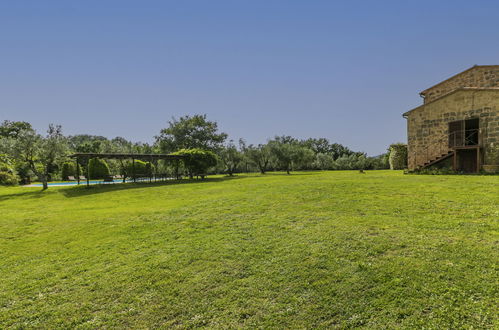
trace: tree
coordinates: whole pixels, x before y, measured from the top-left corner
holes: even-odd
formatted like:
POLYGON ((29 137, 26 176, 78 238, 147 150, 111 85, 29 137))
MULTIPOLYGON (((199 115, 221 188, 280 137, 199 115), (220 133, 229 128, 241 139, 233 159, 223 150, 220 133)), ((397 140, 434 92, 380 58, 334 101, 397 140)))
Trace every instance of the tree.
POLYGON ((217 163, 217 156, 213 152, 205 150, 197 149, 182 149, 172 154, 175 155, 180 155, 185 157, 182 160, 186 169, 187 169, 189 177, 191 179, 195 176, 201 176, 203 179, 208 169, 216 165, 217 163))
POLYGON ((18 181, 15 169, 14 168, 12 160, 6 155, 0 154, 0 185, 17 185, 18 181))
POLYGON ((22 130, 15 139, 11 139, 11 153, 17 161, 27 164, 29 168, 38 178, 42 182, 44 190, 48 188, 47 183, 51 169, 54 169, 56 164, 62 161, 67 149, 67 142, 63 135, 61 126, 50 124, 45 138, 38 134, 32 129, 22 130))
POLYGON ((17 138, 19 134, 23 131, 28 130, 33 130, 31 124, 27 122, 21 121, 14 121, 4 120, 2 124, 0 126, 0 137, 7 138, 17 138))
POLYGON ((152 176, 152 175, 154 171, 154 166, 152 163, 139 160, 135 160, 132 162, 128 162, 126 167, 126 171, 124 174, 125 178, 126 176, 134 178, 135 177, 152 176))
POLYGON ((110 177, 110 172, 109 167, 106 161, 102 159, 96 158, 91 158, 88 163, 88 167, 89 179, 105 179, 110 177))
POLYGON ((261 144, 257 146, 250 145, 244 149, 244 153, 247 158, 259 169, 261 174, 265 174, 269 166, 271 159, 271 151, 269 146, 261 144))
POLYGON ((315 160, 313 165, 315 169, 325 170, 329 170, 333 168, 333 165, 334 161, 332 156, 328 154, 322 153, 317 153, 315 156, 315 160))
POLYGON ((407 156, 408 154, 407 149, 407 145, 403 143, 396 143, 389 146, 389 159, 390 169, 395 170, 399 170, 403 169, 407 167, 407 156))
POLYGON ((232 141, 220 151, 220 158, 224 166, 224 171, 226 171, 229 176, 233 176, 233 174, 236 170, 238 166, 243 160, 243 155, 236 147, 232 141))
POLYGON ((216 122, 212 121, 208 121, 206 115, 196 115, 192 116, 186 116, 182 117, 178 120, 174 118, 169 123, 169 127, 160 131, 160 135, 156 137, 156 142, 162 152, 167 153, 182 149, 198 149, 214 151, 219 150, 224 142, 227 138, 227 133, 218 133, 218 126, 216 122))
POLYGON ((289 174, 293 167, 294 166, 306 163, 312 161, 314 156, 313 151, 307 148, 300 145, 297 140, 287 136, 277 137, 273 140, 269 141, 268 145, 269 145, 272 155, 275 159, 278 165, 283 169, 289 174))
MULTIPOLYGON (((62 180, 68 180, 69 178, 69 176, 77 176, 78 171, 77 170, 75 162, 73 162, 67 161, 69 162, 64 162, 62 165, 61 172, 61 176, 62 180)), ((80 174, 81 173, 83 172, 81 169, 80 165, 78 164, 80 174)))
POLYGON ((313 138, 309 138, 309 139, 302 141, 302 145, 310 149, 316 154, 327 154, 331 153, 331 146, 329 142, 326 138, 321 138, 317 139, 313 138))

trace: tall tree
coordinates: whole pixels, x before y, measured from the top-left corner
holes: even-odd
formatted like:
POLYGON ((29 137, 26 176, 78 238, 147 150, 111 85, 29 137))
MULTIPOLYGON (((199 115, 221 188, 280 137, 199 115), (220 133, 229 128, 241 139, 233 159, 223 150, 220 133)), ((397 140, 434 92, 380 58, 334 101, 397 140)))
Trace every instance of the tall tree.
POLYGON ((271 151, 269 146, 261 144, 257 146, 250 145, 244 149, 244 153, 247 158, 259 169, 261 174, 265 174, 268 169, 269 165, 271 161, 271 151))
POLYGON ((291 138, 287 136, 283 136, 281 137, 277 137, 273 140, 269 141, 268 145, 271 151, 272 155, 275 159, 277 164, 289 174, 293 167, 302 164, 308 163, 313 161, 314 154, 313 151, 307 148, 300 145, 296 139, 291 138))
POLYGON ((0 138, 17 138, 19 134, 23 131, 28 130, 32 130, 32 127, 30 123, 22 121, 14 121, 4 120, 2 124, 0 126, 0 138))
POLYGON ((63 160, 67 150, 67 142, 65 138, 62 134, 62 126, 50 124, 46 136, 43 137, 31 129, 21 131, 13 143, 12 148, 12 153, 19 161, 27 163, 33 172, 42 182, 44 190, 48 188, 47 181, 51 170, 55 164, 63 160))
POLYGON ((184 116, 177 120, 174 118, 169 123, 169 127, 161 130, 160 135, 156 136, 156 142, 159 146, 162 152, 167 153, 182 149, 190 149, 197 148, 205 150, 216 151, 220 149, 227 138, 227 134, 218 132, 218 125, 216 122, 207 120, 206 115, 196 115, 192 116, 184 116))
POLYGON ((243 155, 236 147, 231 140, 228 145, 223 148, 220 152, 220 158, 224 166, 225 170, 229 176, 232 176, 243 159, 243 155))

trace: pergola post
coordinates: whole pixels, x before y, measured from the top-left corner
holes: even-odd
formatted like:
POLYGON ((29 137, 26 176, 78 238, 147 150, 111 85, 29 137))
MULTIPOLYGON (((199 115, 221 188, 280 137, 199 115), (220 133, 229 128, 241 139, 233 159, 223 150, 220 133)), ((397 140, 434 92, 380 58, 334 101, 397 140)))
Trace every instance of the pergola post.
POLYGON ((77 184, 80 185, 80 178, 79 163, 79 158, 77 157, 75 158, 76 166, 76 172, 77 180, 77 184))
POLYGON ((89 165, 90 161, 89 163, 90 159, 88 157, 87 160, 87 177, 86 175, 87 183, 87 187, 89 187, 90 183, 89 185, 90 177, 90 167, 89 165))
POLYGON ((152 183, 153 169, 152 156, 150 156, 150 168, 149 179, 149 183, 152 183))
POLYGON ((135 164, 135 160, 136 159, 132 158, 132 163, 133 179, 134 184, 136 181, 136 177, 135 164))
POLYGON ((154 170, 153 171, 154 180, 156 183, 157 179, 157 169, 158 159, 153 159, 154 170))

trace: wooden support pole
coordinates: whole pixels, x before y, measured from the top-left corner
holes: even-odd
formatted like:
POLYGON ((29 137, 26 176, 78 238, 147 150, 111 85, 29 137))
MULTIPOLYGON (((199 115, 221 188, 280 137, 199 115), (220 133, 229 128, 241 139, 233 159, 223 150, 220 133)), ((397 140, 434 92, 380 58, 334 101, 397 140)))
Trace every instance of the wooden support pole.
POLYGON ((136 181, 135 164, 135 160, 136 159, 132 158, 132 166, 133 176, 133 180, 134 184, 136 181))
POLYGON ((476 161, 477 161, 476 169, 476 173, 479 173, 480 171, 480 148, 475 149, 477 150, 477 157, 476 161))
POLYGON ((90 175, 90 169, 89 162, 90 164, 90 159, 87 159, 87 178, 86 176, 87 182, 87 187, 89 187, 90 183, 89 185, 90 175))
POLYGON ((149 183, 152 183, 153 169, 152 156, 150 156, 150 163, 149 161, 150 166, 149 181, 149 183))
POLYGON ((80 185, 80 178, 79 163, 79 158, 77 157, 75 158, 76 166, 76 172, 77 180, 77 184, 80 185))

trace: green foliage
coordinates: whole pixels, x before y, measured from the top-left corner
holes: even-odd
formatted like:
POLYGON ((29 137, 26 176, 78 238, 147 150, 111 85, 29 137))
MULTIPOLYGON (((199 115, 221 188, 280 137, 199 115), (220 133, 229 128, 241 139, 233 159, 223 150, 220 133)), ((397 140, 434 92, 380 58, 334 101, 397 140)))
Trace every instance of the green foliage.
POLYGON ((344 155, 335 160, 333 164, 333 170, 361 170, 370 169, 370 161, 365 154, 359 153, 355 153, 350 155, 344 155))
POLYGON ((17 161, 15 164, 15 169, 19 178, 20 178, 20 183, 23 184, 30 184, 35 175, 29 164, 27 162, 17 161))
POLYGON ((205 150, 199 149, 182 149, 172 154, 175 155, 181 155, 185 157, 182 160, 183 163, 188 172, 190 178, 193 178, 195 176, 206 176, 207 172, 210 167, 216 166, 217 162, 217 156, 213 152, 205 150))
POLYGON ((218 124, 213 121, 208 121, 206 115, 183 116, 178 120, 174 118, 169 123, 169 127, 161 130, 160 135, 156 137, 156 142, 159 146, 162 152, 167 153, 173 152, 182 149, 198 149, 214 151, 219 150, 227 137, 227 133, 218 133, 218 124))
POLYGON ((126 176, 129 177, 147 177, 152 176, 152 175, 154 171, 154 165, 149 162, 145 162, 140 160, 134 160, 134 162, 128 162, 126 166, 126 176))
POLYGON ((0 154, 0 185, 17 185, 18 183, 18 179, 12 162, 10 158, 6 155, 0 154))
POLYGON ((265 173, 269 168, 272 156, 271 151, 269 146, 261 144, 257 146, 250 145, 243 150, 244 154, 250 162, 258 168, 261 174, 265 174, 265 173))
POLYGON ((334 165, 334 161, 333 157, 327 154, 323 153, 317 153, 315 156, 315 161, 314 159, 313 167, 316 169, 325 170, 329 170, 333 169, 334 165))
POLYGON ((92 179, 104 179, 110 177, 110 171, 107 163, 105 160, 97 158, 93 158, 91 159, 90 159, 88 164, 89 178, 92 179))
POLYGON ((275 160, 275 163, 289 174, 293 167, 298 167, 305 168, 314 161, 314 155, 313 151, 300 145, 298 141, 288 136, 283 136, 281 137, 276 137, 268 143, 272 156, 275 160))
POLYGON ((407 145, 402 143, 398 143, 390 145, 389 150, 389 159, 390 169, 395 170, 399 170, 407 168, 407 158, 408 154, 407 149, 407 145))
POLYGON ((499 230, 497 199, 499 176, 409 176, 397 171, 372 171, 362 176, 356 171, 330 171, 326 172, 300 172, 295 175, 240 175, 235 179, 219 176, 202 181, 191 180, 183 183, 106 185, 99 187, 52 188, 46 192, 20 187, 0 187, 0 329, 44 328, 48 329, 177 328, 233 329, 497 329, 497 261, 499 257, 497 234, 499 230))
POLYGON ((31 125, 27 122, 19 121, 13 121, 5 120, 0 126, 0 138, 17 138, 22 131, 31 130, 33 130, 31 125))
POLYGON ((323 138, 316 139, 312 138, 299 142, 305 147, 312 150, 316 154, 323 154, 331 156, 335 160, 340 157, 346 155, 350 155, 355 153, 348 148, 340 144, 336 143, 330 143, 327 139, 323 138))
POLYGON ((220 150, 219 155, 220 153, 220 158, 224 166, 224 171, 231 176, 237 169, 238 165, 242 162, 244 157, 242 152, 241 153, 232 142, 220 150))
MULTIPOLYGON (((61 179, 64 180, 68 180, 69 175, 70 176, 77 177, 78 173, 75 162, 74 162, 68 161, 70 162, 65 162, 62 164, 61 171, 61 179)), ((78 163, 79 169, 80 176, 84 174, 82 169, 80 165, 78 163)))

